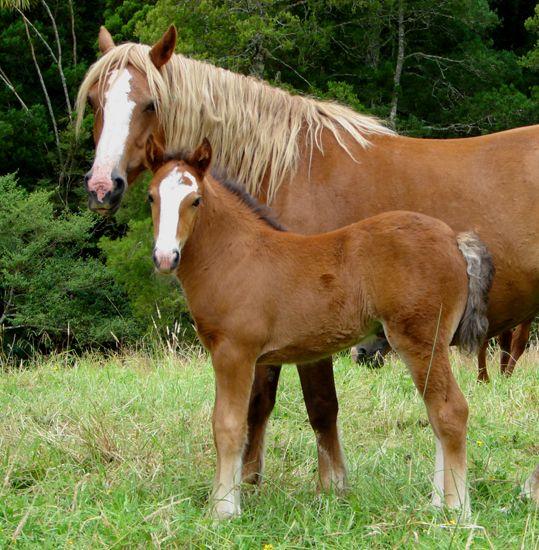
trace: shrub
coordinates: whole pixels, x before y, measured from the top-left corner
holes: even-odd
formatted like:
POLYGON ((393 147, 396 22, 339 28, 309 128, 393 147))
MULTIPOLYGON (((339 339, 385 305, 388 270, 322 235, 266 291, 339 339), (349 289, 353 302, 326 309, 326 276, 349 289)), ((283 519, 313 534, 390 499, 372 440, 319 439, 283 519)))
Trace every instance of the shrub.
POLYGON ((140 334, 140 328, 132 318, 130 306, 125 294, 114 280, 112 274, 99 259, 91 236, 96 221, 92 214, 56 214, 51 199, 52 192, 38 190, 30 193, 18 185, 14 175, 0 176, 0 294, 2 298, 0 308, 1 345, 3 349, 20 354, 25 354, 36 348, 48 350, 69 344, 75 347, 109 346, 140 334))

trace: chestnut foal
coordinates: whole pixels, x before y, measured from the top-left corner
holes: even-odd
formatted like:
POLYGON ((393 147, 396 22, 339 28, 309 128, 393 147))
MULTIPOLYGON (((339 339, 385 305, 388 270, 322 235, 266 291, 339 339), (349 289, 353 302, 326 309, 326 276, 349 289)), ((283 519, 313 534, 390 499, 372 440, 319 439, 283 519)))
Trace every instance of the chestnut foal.
POLYGON ((481 344, 487 332, 487 297, 493 274, 492 260, 482 243, 472 233, 457 234, 442 221, 413 212, 387 212, 329 233, 307 236, 285 232, 252 197, 233 184, 219 181, 210 175, 211 147, 206 139, 187 160, 170 160, 157 169, 149 188, 155 238, 154 261, 158 271, 176 274, 181 283, 201 341, 210 352, 216 379, 216 395, 212 426, 217 450, 217 468, 213 492, 213 510, 218 519, 240 514, 240 489, 243 451, 247 435, 247 415, 256 364, 308 363, 349 347, 382 326, 388 341, 405 361, 424 400, 436 441, 433 504, 468 509, 469 504, 466 487, 466 445, 467 403, 452 374, 448 348, 452 341, 471 351, 481 344))

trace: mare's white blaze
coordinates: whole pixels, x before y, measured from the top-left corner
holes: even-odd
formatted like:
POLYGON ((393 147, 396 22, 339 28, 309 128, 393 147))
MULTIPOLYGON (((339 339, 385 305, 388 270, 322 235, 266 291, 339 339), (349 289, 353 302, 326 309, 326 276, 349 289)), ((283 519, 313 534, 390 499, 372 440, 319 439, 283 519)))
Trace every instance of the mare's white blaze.
POLYGON ((180 172, 175 167, 162 181, 159 187, 160 203, 160 214, 158 236, 156 242, 155 248, 164 251, 172 251, 180 248, 180 244, 177 237, 179 218, 179 207, 184 198, 191 193, 198 190, 196 179, 188 172, 180 172))
POLYGON ((136 103, 128 98, 131 90, 131 82, 132 76, 127 69, 123 69, 118 75, 118 69, 111 72, 109 78, 109 87, 105 95, 105 101, 103 111, 103 126, 97 147, 92 173, 92 180, 111 180, 111 172, 119 163, 124 153, 125 146, 129 133, 129 129, 133 110, 136 103))

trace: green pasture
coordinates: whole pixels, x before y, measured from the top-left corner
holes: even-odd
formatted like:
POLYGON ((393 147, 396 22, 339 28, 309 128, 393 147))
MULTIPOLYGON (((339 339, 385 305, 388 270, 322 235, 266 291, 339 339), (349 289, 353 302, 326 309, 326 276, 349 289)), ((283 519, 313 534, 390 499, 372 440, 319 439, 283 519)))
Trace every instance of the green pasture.
POLYGON ((340 425, 349 468, 349 493, 343 497, 316 494, 316 455, 314 437, 307 420, 295 368, 284 367, 276 407, 268 432, 265 482, 261 489, 244 488, 242 518, 219 524, 211 520, 207 505, 215 458, 210 423, 213 395, 213 373, 207 357, 193 349, 183 354, 135 352, 109 357, 90 355, 79 357, 60 355, 20 368, 4 368, 0 383, 0 546, 22 548, 172 548, 176 547, 243 548, 449 548, 539 548, 538 509, 519 498, 520 486, 539 458, 539 351, 528 351, 510 380, 495 374, 494 358, 489 362, 493 380, 489 385, 475 383, 475 362, 454 354, 455 373, 470 404, 469 450, 470 484, 473 513, 470 523, 462 523, 456 515, 435 511, 428 505, 434 443, 423 406, 402 363, 393 357, 390 365, 376 372, 353 365, 347 357, 338 358, 335 370, 340 403, 340 425))

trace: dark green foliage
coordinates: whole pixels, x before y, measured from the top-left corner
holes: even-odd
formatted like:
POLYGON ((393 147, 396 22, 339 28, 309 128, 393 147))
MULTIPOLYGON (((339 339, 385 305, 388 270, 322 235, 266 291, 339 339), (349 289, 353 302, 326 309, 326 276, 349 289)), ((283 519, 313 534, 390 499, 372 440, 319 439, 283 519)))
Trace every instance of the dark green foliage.
POLYGON ((185 305, 176 284, 154 275, 150 255, 152 237, 144 182, 134 185, 114 220, 99 220, 77 214, 86 204, 81 178, 93 161, 92 114, 86 117, 81 138, 75 143, 68 103, 73 107, 79 82, 97 54, 98 25, 106 24, 116 41, 132 40, 153 43, 172 22, 179 29, 178 51, 242 73, 255 75, 284 88, 338 101, 389 120, 403 134, 441 138, 476 135, 539 122, 539 7, 534 0, 309 0, 298 2, 278 0, 94 0, 86 2, 35 0, 23 11, 31 26, 29 32, 46 91, 40 85, 21 14, 14 9, 0 8, 0 175, 17 172, 18 186, 9 178, 2 180, 14 204, 3 203, 2 222, 10 232, 0 235, 1 290, 3 298, 4 343, 15 334, 21 343, 66 347, 68 321, 72 340, 81 346, 110 345, 116 337, 138 336, 158 328, 162 334, 176 326, 189 327, 185 305), (60 37, 57 44, 51 19, 45 7, 49 7, 60 37), (17 288, 16 302, 8 302, 9 288, 17 288), (29 226, 22 234, 16 215, 29 226), (68 98, 64 94, 61 72, 66 83, 68 98), (61 65, 58 58, 58 44, 62 51, 61 65), (31 234, 36 242, 24 241, 31 234))
POLYGON ((48 191, 39 190, 29 193, 18 185, 13 175, 0 177, 0 292, 2 305, 0 315, 3 332, 1 342, 4 352, 27 353, 34 349, 52 349, 68 341, 74 347, 109 346, 138 334, 126 297, 106 267, 99 259, 92 257, 91 238, 96 219, 91 213, 55 215, 48 191))

